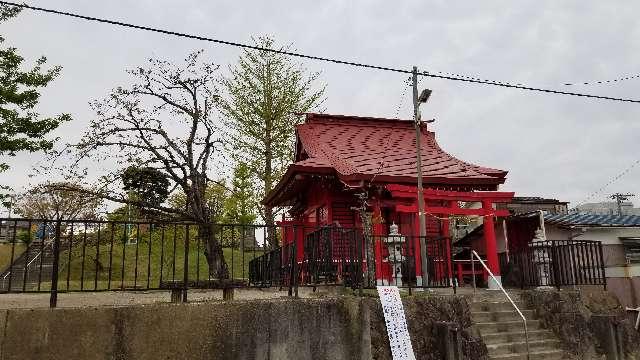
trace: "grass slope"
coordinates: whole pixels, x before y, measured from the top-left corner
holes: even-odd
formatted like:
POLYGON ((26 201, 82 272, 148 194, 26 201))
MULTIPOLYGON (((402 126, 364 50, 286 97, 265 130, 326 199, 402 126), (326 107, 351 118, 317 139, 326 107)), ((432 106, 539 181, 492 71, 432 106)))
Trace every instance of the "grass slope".
MULTIPOLYGON (((11 263, 12 253, 13 244, 7 243, 3 243, 5 244, 0 244, 0 271, 4 271, 11 263)), ((13 260, 17 259, 25 250, 27 246, 23 243, 21 243, 15 242, 15 249, 13 249, 13 260)))
MULTIPOLYGON (((112 244, 109 234, 102 238, 99 243, 95 240, 91 242, 74 239, 71 251, 65 250, 60 253, 60 263, 58 288, 62 291, 88 289, 104 290, 132 288, 143 289, 160 287, 161 281, 182 281, 184 274, 185 248, 184 236, 159 236, 158 231, 140 236, 137 244, 126 244, 115 239, 112 244)), ((243 251, 226 247, 223 251, 231 276, 235 279, 248 279, 249 260, 263 254, 263 250, 253 250, 243 251)), ((190 236, 188 256, 188 276, 190 281, 209 279, 207 262, 204 253, 204 246, 196 240, 197 236, 190 236)))

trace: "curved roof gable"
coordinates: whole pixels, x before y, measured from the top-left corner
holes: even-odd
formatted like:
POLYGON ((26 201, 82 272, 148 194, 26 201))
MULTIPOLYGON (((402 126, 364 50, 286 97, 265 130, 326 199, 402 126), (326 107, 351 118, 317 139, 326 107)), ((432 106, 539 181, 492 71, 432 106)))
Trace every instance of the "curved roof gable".
MULTIPOLYGON (((289 182, 288 178, 298 172, 324 173, 334 172, 343 182, 370 181, 375 177, 376 182, 389 183, 415 183, 417 179, 415 147, 415 130, 414 121, 324 114, 306 114, 306 122, 297 126, 297 141, 295 163, 291 165, 281 182, 267 198, 272 198, 275 192, 282 190, 283 182, 289 182)), ((458 159, 442 150, 436 141, 434 133, 423 129, 422 148, 422 164, 423 180, 425 184, 472 185, 491 185, 496 186, 505 182, 506 171, 479 166, 458 159)))
MULTIPOLYGON (((360 175, 371 175, 397 177, 417 177, 415 162, 415 131, 413 121, 367 118, 318 114, 307 114, 307 121, 297 127, 297 135, 306 154, 311 158, 321 159, 332 166, 341 176, 360 175)), ((443 151, 436 141, 434 132, 423 130, 422 155, 423 178, 447 178, 452 180, 456 178, 476 179, 497 184, 504 182, 506 171, 483 167, 462 161, 443 151)))

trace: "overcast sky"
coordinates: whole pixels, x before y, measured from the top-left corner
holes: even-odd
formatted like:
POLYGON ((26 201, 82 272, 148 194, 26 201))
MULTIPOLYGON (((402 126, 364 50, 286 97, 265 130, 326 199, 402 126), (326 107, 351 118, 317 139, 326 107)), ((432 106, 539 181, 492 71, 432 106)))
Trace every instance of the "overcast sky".
MULTIPOLYGON (((415 64, 422 70, 457 73, 542 87, 618 97, 640 99, 640 78, 610 85, 563 86, 562 83, 612 79, 640 73, 640 22, 636 20, 640 5, 637 1, 357 1, 210 1, 118 0, 102 1, 59 0, 53 1, 27 1, 28 4, 238 42, 250 42, 250 36, 270 35, 282 43, 292 43, 297 50, 307 54, 408 69, 415 64)), ((423 107, 424 118, 437 118, 432 127, 442 148, 465 161, 510 171, 502 190, 515 191, 518 196, 544 196, 579 203, 640 158, 640 104, 554 95, 427 78, 420 85, 434 90, 430 103, 423 107)), ((1 25, 8 44, 17 47, 28 60, 46 54, 50 63, 64 66, 63 74, 44 91, 39 110, 41 114, 71 113, 74 119, 56 132, 65 142, 77 139, 93 116, 87 102, 105 96, 111 88, 130 81, 124 70, 142 64, 151 56, 180 62, 192 50, 204 48, 208 59, 225 67, 235 62, 240 52, 234 48, 25 10, 15 19, 1 25)), ((409 91, 402 100, 404 75, 303 60, 309 70, 322 72, 321 78, 327 85, 326 113, 394 117, 401 100, 401 117, 411 118, 409 91)), ((42 178, 28 178, 29 169, 44 158, 36 154, 22 154, 10 161, 12 169, 0 175, 0 182, 21 189, 25 184, 46 180, 42 178)), ((601 201, 614 192, 634 192, 640 195, 640 164, 589 201, 601 201)))

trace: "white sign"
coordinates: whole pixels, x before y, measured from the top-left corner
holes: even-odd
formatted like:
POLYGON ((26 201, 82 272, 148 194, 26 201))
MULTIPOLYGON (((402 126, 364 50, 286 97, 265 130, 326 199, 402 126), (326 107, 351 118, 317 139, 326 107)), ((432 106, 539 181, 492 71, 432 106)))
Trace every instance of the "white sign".
POLYGON ((384 315, 393 360, 416 360, 410 339, 403 306, 397 286, 377 286, 377 290, 380 298, 384 315))

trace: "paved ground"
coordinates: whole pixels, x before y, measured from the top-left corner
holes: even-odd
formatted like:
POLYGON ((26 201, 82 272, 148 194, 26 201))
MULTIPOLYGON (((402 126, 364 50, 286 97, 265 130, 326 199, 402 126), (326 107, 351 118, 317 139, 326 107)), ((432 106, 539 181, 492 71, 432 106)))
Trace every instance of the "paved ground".
MULTIPOLYGON (((59 293, 58 298, 58 307, 83 307, 139 305, 170 302, 170 291, 119 291, 117 292, 93 292, 59 293)), ((30 294, 0 294, 0 309, 27 308, 40 308, 49 307, 49 301, 50 297, 48 293, 30 294)), ((263 299, 271 299, 287 297, 287 289, 280 291, 276 288, 259 289, 255 288, 235 289, 234 299, 240 300, 263 299)), ((196 302, 222 300, 222 290, 188 290, 188 302, 196 302)), ((311 288, 305 287, 299 288, 299 296, 303 298, 332 295, 343 291, 351 292, 340 287, 336 287, 321 287, 315 294, 311 288)), ((474 299, 493 298, 503 301, 507 299, 501 291, 488 291, 484 289, 478 289, 474 299)), ((428 290, 425 294, 442 295, 452 295, 454 291, 450 288, 428 290)), ((458 288, 458 295, 474 296, 473 288, 458 288)), ((515 298, 519 295, 519 291, 509 289, 510 294, 515 298)), ((366 292, 375 294, 375 290, 367 290, 366 292)))
MULTIPOLYGON (((161 303, 166 303, 170 302, 170 292, 166 291, 136 291, 134 292, 123 291, 119 292, 95 292, 73 293, 62 293, 58 295, 58 307, 84 307, 107 306, 122 306, 161 303)), ((48 307, 50 297, 48 293, 36 294, 0 294, 0 309, 25 308, 37 308, 48 307)), ((246 299, 269 299, 287 296, 287 291, 280 291, 268 289, 243 289, 235 291, 234 298, 239 300, 246 299)), ((218 300, 222 299, 222 290, 189 290, 187 299, 191 302, 196 302, 218 300)))

